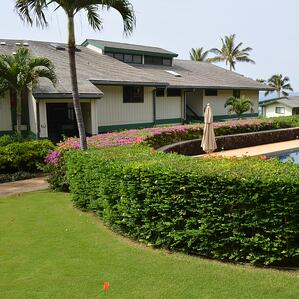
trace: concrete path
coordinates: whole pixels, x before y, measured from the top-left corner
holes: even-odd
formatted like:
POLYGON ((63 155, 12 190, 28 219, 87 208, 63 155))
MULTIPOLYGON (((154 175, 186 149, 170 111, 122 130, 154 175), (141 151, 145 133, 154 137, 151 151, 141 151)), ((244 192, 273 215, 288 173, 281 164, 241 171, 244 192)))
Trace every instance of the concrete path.
POLYGON ((23 193, 28 192, 42 190, 46 189, 49 187, 48 182, 47 182, 45 177, 39 177, 37 178, 36 178, 25 180, 0 184, 0 197, 23 193))
POLYGON ((299 150, 299 140, 291 140, 293 141, 289 141, 276 143, 264 145, 249 147, 244 148, 225 151, 214 153, 213 152, 212 156, 233 157, 255 156, 263 155, 282 151, 290 150, 298 148, 299 150))

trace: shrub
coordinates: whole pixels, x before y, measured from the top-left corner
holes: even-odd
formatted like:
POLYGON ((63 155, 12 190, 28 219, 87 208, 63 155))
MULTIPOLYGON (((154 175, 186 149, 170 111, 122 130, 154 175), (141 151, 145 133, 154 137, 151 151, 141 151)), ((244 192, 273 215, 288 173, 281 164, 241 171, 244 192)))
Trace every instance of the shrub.
POLYGON ((67 174, 75 205, 80 208, 95 211, 108 223, 125 234, 155 246, 219 259, 260 264, 270 264, 285 263, 299 258, 299 225, 298 221, 299 211, 299 165, 282 164, 275 160, 265 161, 259 158, 233 159, 195 159, 177 155, 152 152, 149 148, 140 146, 127 146, 129 147, 105 148, 85 152, 71 151, 66 154, 67 174))
POLYGON ((26 134, 21 136, 21 135, 16 133, 9 135, 4 135, 0 137, 0 147, 6 146, 6 145, 18 142, 33 141, 34 139, 32 133, 26 132, 23 133, 26 134))
POLYGON ((34 141, 30 141, 18 142, 11 143, 5 146, 0 147, 0 173, 10 173, 22 171, 34 172, 38 170, 43 163, 44 165, 44 160, 48 153, 54 146, 49 140, 45 140, 34 141))

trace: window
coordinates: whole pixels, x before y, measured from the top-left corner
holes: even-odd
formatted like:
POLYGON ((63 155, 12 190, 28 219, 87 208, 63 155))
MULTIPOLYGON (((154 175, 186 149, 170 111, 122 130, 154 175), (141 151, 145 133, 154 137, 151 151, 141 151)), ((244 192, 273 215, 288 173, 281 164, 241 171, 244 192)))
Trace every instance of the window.
POLYGON ((165 89, 161 88, 157 88, 156 91, 156 96, 159 97, 164 97, 165 95, 165 89))
POLYGON ((140 64, 142 64, 142 56, 140 55, 133 55, 133 63, 140 64))
POLYGON ((133 61, 133 55, 125 54, 124 57, 124 62, 128 63, 132 63, 133 61))
POLYGON ((158 65, 171 66, 172 64, 172 59, 170 58, 161 57, 157 56, 150 56, 146 55, 145 57, 144 55, 144 63, 150 65, 158 65))
POLYGON ((167 97, 181 97, 181 89, 167 89, 167 97))
POLYGON ((275 110, 276 114, 285 114, 285 107, 276 107, 275 110))
POLYGON ((144 101, 144 88, 141 86, 124 86, 123 89, 123 102, 126 103, 143 103, 144 101))
POLYGON ((140 55, 125 54, 119 53, 105 52, 105 55, 107 55, 116 59, 127 63, 131 63, 142 64, 142 56, 140 55))
POLYGON ((114 56, 115 59, 122 61, 124 61, 124 54, 115 53, 114 56))
POLYGON ((236 98, 240 98, 241 94, 241 91, 239 90, 233 90, 233 96, 236 98))
POLYGON ((205 96, 218 96, 218 90, 216 89, 206 89, 205 92, 205 96))
POLYGON ((163 65, 166 66, 171 66, 172 64, 172 60, 169 58, 163 58, 163 65))

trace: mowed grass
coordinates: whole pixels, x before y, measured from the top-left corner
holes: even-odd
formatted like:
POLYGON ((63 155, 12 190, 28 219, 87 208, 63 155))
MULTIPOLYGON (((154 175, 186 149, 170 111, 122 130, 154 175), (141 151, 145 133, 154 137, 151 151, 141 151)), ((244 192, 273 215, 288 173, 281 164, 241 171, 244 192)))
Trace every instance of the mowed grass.
POLYGON ((103 298, 102 286, 104 281, 110 282, 110 290, 106 298, 213 298, 270 298, 299 298, 299 284, 298 273, 291 273, 260 269, 247 266, 236 266, 178 254, 170 254, 164 251, 154 250, 121 237, 108 229, 94 215, 83 213, 73 207, 69 195, 47 191, 42 191, 23 195, 0 198, 0 298, 103 298))

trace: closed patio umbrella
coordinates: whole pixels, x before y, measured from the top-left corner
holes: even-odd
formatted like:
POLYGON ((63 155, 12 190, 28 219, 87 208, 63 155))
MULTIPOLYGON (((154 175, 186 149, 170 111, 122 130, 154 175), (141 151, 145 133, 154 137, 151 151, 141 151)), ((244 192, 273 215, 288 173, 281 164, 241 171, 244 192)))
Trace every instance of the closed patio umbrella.
POLYGON ((201 146, 206 153, 210 153, 216 150, 217 148, 214 130, 213 123, 213 113, 210 104, 207 104, 204 114, 204 123, 205 121, 204 127, 202 141, 201 146))

